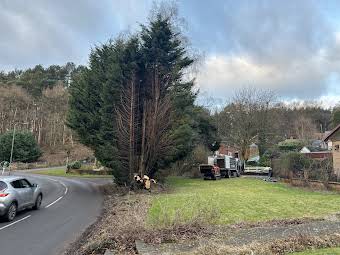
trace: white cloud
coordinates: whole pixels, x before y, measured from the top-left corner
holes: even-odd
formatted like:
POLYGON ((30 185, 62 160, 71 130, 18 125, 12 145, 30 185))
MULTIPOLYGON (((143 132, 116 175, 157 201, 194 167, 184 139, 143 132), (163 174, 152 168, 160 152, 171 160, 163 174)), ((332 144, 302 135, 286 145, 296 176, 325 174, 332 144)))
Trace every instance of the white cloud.
POLYGON ((324 95, 326 96, 321 96, 319 100, 318 100, 323 107, 326 108, 333 108, 335 106, 340 105, 340 95, 324 95))
MULTIPOLYGON (((325 55, 325 50, 321 49, 308 58, 304 58, 296 59, 289 64, 276 62, 271 63, 269 62, 264 63, 247 55, 211 55, 206 58, 201 67, 201 71, 198 73, 197 84, 201 90, 210 92, 217 97, 221 97, 228 98, 236 90, 241 87, 248 86, 252 86, 264 89, 269 89, 274 91, 280 96, 284 97, 305 99, 310 98, 319 98, 334 93, 333 97, 340 97, 335 95, 336 91, 330 89, 328 85, 330 76, 332 75, 337 77, 340 69, 340 62, 325 55)), ((338 47, 334 47, 333 51, 338 49, 338 47)), ((338 52, 334 52, 333 55, 338 52)))

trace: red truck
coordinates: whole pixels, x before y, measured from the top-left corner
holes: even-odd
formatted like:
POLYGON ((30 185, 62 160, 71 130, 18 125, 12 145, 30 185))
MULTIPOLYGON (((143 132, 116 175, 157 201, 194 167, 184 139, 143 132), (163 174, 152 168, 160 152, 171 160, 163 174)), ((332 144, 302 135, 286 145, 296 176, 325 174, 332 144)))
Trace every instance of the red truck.
POLYGON ((204 176, 204 179, 209 179, 214 180, 221 179, 221 174, 220 167, 219 167, 216 165, 202 164, 199 166, 201 174, 204 176))

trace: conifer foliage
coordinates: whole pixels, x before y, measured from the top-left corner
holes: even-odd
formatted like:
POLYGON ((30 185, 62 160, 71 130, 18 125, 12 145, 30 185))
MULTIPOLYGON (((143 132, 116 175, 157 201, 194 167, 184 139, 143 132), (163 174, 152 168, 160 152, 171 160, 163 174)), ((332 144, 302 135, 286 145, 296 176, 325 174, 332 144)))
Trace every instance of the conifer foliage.
POLYGON ((195 110, 194 102, 197 95, 193 92, 193 81, 185 78, 185 74, 194 61, 189 55, 178 31, 175 27, 171 16, 159 13, 135 35, 128 38, 120 38, 95 48, 90 54, 89 65, 85 70, 75 77, 70 89, 70 107, 68 117, 68 125, 78 134, 80 141, 94 150, 96 156, 102 164, 115 170, 115 177, 118 183, 126 183, 132 178, 134 173, 153 175, 158 170, 177 160, 182 158, 192 151, 197 135, 195 128, 194 114, 195 110))

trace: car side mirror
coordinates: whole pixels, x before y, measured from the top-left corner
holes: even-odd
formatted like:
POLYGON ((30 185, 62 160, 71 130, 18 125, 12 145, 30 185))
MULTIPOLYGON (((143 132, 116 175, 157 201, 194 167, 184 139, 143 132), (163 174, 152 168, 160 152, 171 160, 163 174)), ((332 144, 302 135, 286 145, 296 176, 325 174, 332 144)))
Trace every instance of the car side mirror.
POLYGON ((37 187, 38 185, 34 183, 33 185, 32 183, 32 187, 37 187))

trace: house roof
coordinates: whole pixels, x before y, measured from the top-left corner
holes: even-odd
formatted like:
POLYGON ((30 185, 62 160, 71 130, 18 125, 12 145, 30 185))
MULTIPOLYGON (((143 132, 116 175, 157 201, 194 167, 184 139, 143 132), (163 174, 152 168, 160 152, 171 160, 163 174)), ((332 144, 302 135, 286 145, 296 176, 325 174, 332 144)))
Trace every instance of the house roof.
POLYGON ((324 141, 328 141, 330 138, 331 137, 339 130, 340 130, 340 124, 330 132, 323 140, 324 141))
POLYGON ((300 151, 300 153, 324 153, 329 151, 327 149, 319 148, 321 147, 308 146, 304 146, 300 151))

